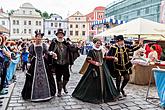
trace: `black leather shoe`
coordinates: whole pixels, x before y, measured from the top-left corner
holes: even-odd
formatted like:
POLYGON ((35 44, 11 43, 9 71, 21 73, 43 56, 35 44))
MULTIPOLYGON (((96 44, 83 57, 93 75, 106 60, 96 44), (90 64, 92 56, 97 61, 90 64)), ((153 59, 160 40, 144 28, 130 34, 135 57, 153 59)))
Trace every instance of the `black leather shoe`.
POLYGON ((59 97, 63 97, 62 96, 61 92, 58 92, 57 96, 59 97))
POLYGON ((128 95, 126 95, 124 90, 121 90, 121 92, 124 98, 125 97, 128 95))
POLYGON ((0 99, 4 99, 4 97, 0 97, 0 99))
POLYGON ((68 92, 66 88, 64 88, 64 89, 65 94, 69 93, 68 92))

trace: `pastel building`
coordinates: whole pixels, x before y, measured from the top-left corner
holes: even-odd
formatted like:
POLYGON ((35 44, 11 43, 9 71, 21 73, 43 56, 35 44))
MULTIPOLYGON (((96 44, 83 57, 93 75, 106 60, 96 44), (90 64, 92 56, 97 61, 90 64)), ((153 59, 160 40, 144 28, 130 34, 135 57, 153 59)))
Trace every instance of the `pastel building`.
POLYGON ((57 32, 58 28, 62 28, 65 34, 65 37, 68 37, 68 24, 67 19, 63 20, 61 16, 56 14, 55 14, 53 15, 52 15, 50 19, 45 19, 44 22, 44 29, 45 37, 49 38, 47 39, 52 39, 56 37, 55 33, 57 32))
POLYGON ((93 27, 92 22, 99 20, 101 20, 105 18, 104 14, 105 8, 106 7, 99 6, 97 7, 90 13, 86 15, 88 23, 88 28, 89 26, 88 33, 88 37, 89 35, 88 39, 91 40, 93 37, 95 35, 99 33, 100 33, 101 30, 101 33, 104 29, 104 25, 102 26, 99 27, 101 28, 96 27, 98 28, 93 27))
POLYGON ((88 29, 89 29, 87 20, 86 16, 81 13, 78 11, 77 12, 67 18, 68 22, 69 35, 68 35, 71 40, 75 42, 77 42, 81 40, 86 40, 88 35, 87 32, 88 34, 88 29))
POLYGON ((0 10, 0 25, 4 27, 9 30, 9 14, 4 12, 2 8, 0 10))
POLYGON ((34 8, 33 5, 29 3, 25 3, 23 4, 22 4, 18 10, 16 10, 11 14, 10 19, 10 39, 21 39, 19 38, 28 39, 32 39, 30 38, 34 37, 35 33, 33 33, 37 30, 41 32, 43 32, 43 19, 40 14, 41 13, 36 12, 35 6, 34 8))

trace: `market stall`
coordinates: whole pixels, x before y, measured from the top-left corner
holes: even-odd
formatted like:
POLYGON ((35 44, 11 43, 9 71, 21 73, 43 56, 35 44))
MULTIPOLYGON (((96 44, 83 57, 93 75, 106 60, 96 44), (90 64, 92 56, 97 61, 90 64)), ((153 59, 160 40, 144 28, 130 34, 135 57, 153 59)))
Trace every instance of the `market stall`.
MULTIPOLYGON (((152 71, 153 68, 157 68, 158 67, 162 69, 165 69, 165 65, 161 64, 147 65, 146 66, 137 64, 133 66, 132 70, 133 70, 131 75, 130 76, 130 83, 141 85, 148 85, 149 83, 150 78, 152 71)), ((154 77, 152 77, 151 82, 151 83, 155 83, 154 77)))
MULTIPOLYGON (((158 40, 165 40, 165 36, 164 38, 165 32, 165 25, 160 23, 159 23, 149 20, 141 18, 137 18, 137 19, 132 20, 126 23, 120 25, 113 28, 111 28, 95 36, 97 36, 97 37, 101 36, 118 35, 124 35, 124 37, 130 36, 136 38, 143 38, 145 40, 153 40, 151 39, 158 40)), ((132 67, 133 73, 131 76, 131 83, 144 85, 148 84, 151 73, 152 68, 159 66, 161 68, 165 68, 165 66, 155 64, 153 65, 149 65, 151 64, 146 65, 134 64, 133 69, 132 67)), ((153 78, 152 81, 153 82, 154 82, 153 78)))

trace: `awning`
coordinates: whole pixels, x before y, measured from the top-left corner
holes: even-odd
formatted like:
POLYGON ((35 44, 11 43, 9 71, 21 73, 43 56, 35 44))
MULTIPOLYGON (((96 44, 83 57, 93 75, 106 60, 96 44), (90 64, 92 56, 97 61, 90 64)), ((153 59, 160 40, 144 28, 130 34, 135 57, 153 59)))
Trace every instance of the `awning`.
POLYGON ((92 26, 96 25, 108 23, 118 24, 122 24, 127 22, 125 21, 119 20, 109 17, 107 18, 105 18, 101 20, 98 20, 91 22, 91 25, 94 25, 92 26))

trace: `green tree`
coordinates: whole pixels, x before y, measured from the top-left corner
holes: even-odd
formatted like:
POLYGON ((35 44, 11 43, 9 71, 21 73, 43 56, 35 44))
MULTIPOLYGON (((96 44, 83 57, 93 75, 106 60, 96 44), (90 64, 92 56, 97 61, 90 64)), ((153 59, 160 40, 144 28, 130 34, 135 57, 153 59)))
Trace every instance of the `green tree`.
POLYGON ((46 12, 42 13, 42 18, 43 16, 46 20, 47 19, 49 18, 49 14, 45 11, 46 12))
POLYGON ((39 13, 40 13, 41 17, 42 16, 42 12, 40 10, 36 9, 34 10, 39 13))
POLYGON ((8 12, 9 16, 13 14, 14 12, 14 10, 10 10, 9 14, 8 12))

